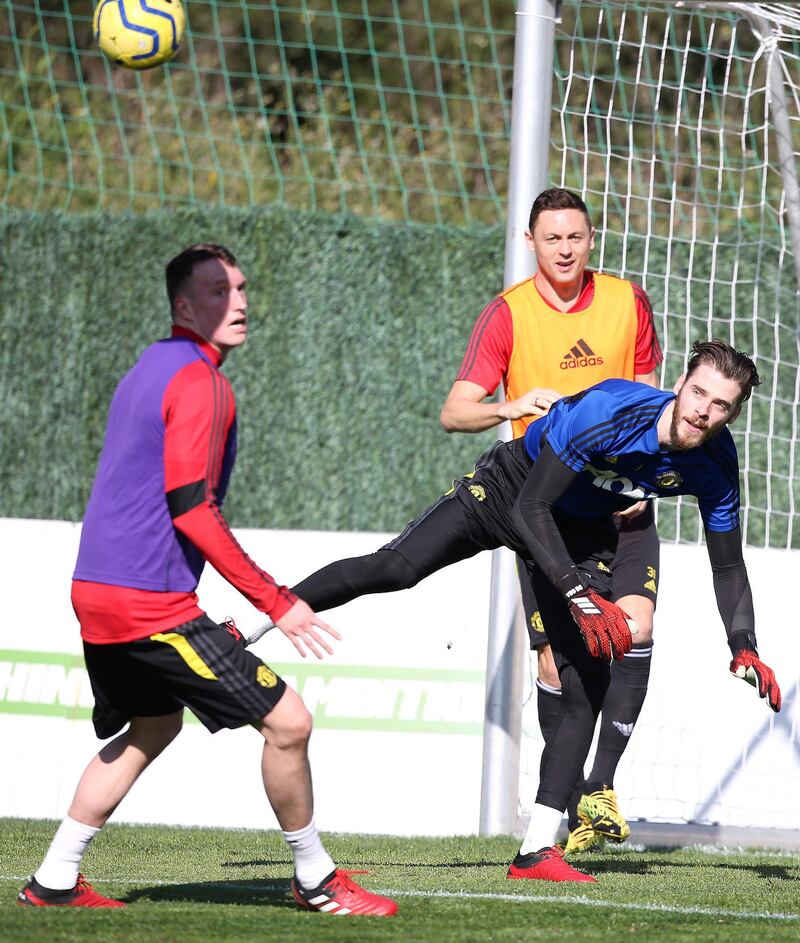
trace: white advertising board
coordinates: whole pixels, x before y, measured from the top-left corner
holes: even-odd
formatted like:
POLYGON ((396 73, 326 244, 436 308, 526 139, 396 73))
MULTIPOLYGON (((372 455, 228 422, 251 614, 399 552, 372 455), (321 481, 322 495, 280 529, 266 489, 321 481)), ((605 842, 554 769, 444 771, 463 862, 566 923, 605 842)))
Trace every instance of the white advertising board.
MULTIPOLYGON (((413 589, 396 594, 364 598, 326 614, 326 618, 343 636, 332 657, 302 659, 279 631, 270 632, 252 649, 299 691, 314 715, 311 755, 318 825, 325 830, 432 835, 477 832, 479 813, 481 748, 490 556, 484 555, 443 571, 413 589)), ((0 626, 0 735, 8 761, 0 781, 0 816, 62 817, 81 772, 99 746, 90 723, 92 695, 82 660, 78 626, 68 598, 81 527, 67 522, 0 520, 0 569, 6 589, 5 618, 0 626)), ((277 824, 264 796, 260 773, 261 737, 249 728, 209 735, 198 722, 189 722, 178 739, 141 778, 115 815, 115 821, 273 828, 277 824)), ((288 586, 335 558, 373 552, 390 535, 242 530, 235 532, 248 553, 288 586)), ((230 615, 248 635, 264 618, 208 566, 198 591, 203 607, 218 621, 230 615)))
MULTIPOLYGON (((413 589, 392 595, 364 597, 325 615, 344 636, 332 657, 301 659, 280 632, 269 632, 254 650, 299 690, 316 719, 311 751, 319 826, 324 830, 433 835, 476 833, 479 819, 482 728, 490 555, 485 554, 438 573, 413 589)), ((796 567, 795 553, 747 550, 762 657, 775 668, 786 701, 782 713, 775 717, 749 686, 730 677, 724 632, 714 602, 710 571, 704 547, 662 546, 662 575, 650 692, 614 785, 629 818, 800 829, 795 797, 800 774, 797 703, 800 636, 786 601, 796 567)), ((92 700, 68 592, 81 527, 67 522, 0 520, 0 564, 5 590, 4 620, 0 624, 0 730, 6 761, 0 783, 0 816, 62 817, 81 771, 98 747, 90 720, 92 700)), ((276 822, 264 799, 259 770, 260 738, 250 729, 209 734, 197 722, 188 722, 175 744, 145 773, 115 815, 116 821, 274 828, 276 822)), ((289 585, 331 560, 374 551, 388 535, 240 530, 236 534, 252 557, 289 585)), ((200 586, 200 600, 214 619, 230 615, 248 633, 261 622, 260 614, 209 568, 200 586)), ((524 728, 530 734, 522 780, 523 807, 528 806, 536 790, 537 728, 534 697, 524 711, 524 728)))

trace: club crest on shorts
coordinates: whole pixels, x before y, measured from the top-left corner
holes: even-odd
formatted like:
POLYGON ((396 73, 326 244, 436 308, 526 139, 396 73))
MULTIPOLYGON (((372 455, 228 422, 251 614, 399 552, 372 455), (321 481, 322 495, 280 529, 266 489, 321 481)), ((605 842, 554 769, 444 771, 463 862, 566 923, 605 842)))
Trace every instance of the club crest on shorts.
POLYGON ((274 687, 277 683, 277 675, 267 666, 262 664, 257 668, 256 679, 259 684, 265 687, 274 687))
POLYGON ((681 474, 675 470, 670 470, 661 473, 655 477, 655 482, 659 487, 671 489, 679 487, 683 481, 681 474))
POLYGON ((468 487, 470 492, 479 502, 483 502, 486 498, 486 492, 483 486, 479 484, 472 484, 468 487))

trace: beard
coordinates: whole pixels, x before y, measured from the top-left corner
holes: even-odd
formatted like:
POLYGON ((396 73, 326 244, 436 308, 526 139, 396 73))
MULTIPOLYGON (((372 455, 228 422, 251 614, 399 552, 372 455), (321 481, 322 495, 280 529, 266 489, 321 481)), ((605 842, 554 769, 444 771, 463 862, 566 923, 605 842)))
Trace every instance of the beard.
POLYGON ((678 415, 678 403, 676 402, 670 422, 670 450, 689 450, 701 446, 718 434, 722 427, 712 430, 708 427, 695 427, 699 435, 690 437, 680 429, 684 417, 678 415))

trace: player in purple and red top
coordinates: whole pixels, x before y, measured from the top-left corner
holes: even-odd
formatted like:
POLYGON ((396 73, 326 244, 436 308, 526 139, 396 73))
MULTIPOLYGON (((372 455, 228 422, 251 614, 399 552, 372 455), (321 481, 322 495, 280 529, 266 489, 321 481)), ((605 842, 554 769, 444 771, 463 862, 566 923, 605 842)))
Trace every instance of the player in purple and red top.
POLYGON ((140 775, 180 732, 184 707, 188 707, 211 732, 252 724, 264 737, 262 772, 265 790, 294 857, 293 895, 300 907, 332 913, 393 915, 396 903, 362 889, 336 867, 320 841, 313 818, 313 796, 307 749, 312 720, 299 695, 241 643, 236 627, 216 625, 200 608, 195 591, 206 559, 261 612, 268 613, 301 654, 333 651, 319 631, 338 639, 339 635, 304 602, 251 561, 231 532, 221 512, 236 453, 236 406, 229 382, 219 369, 229 351, 243 344, 247 336, 247 302, 244 277, 233 255, 222 246, 207 244, 188 247, 167 265, 166 278, 173 319, 172 336, 148 347, 117 388, 111 404, 105 441, 85 516, 71 599, 80 623, 86 663, 95 698, 93 721, 99 738, 115 737, 89 764, 41 866, 18 896, 19 904, 37 906, 120 907, 124 903, 100 895, 79 875, 79 864, 89 844, 140 775))

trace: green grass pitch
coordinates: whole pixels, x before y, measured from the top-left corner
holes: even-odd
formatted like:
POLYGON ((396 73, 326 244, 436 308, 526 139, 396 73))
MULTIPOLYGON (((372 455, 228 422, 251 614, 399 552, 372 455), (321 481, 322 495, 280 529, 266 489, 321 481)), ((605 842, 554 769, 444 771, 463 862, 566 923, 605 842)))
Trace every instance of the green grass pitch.
POLYGON ((287 887, 291 873, 290 855, 276 832, 112 825, 96 840, 84 863, 87 876, 103 892, 128 901, 125 911, 43 910, 16 907, 16 892, 44 853, 56 823, 0 818, 0 939, 7 943, 60 943, 85 940, 94 943, 243 943, 251 941, 430 941, 436 943, 545 940, 560 943, 632 940, 654 941, 797 940, 800 936, 800 856, 770 852, 618 848, 584 855, 574 862, 600 879, 597 885, 567 885, 505 880, 506 868, 518 845, 514 838, 402 838, 379 836, 325 835, 326 844, 341 867, 369 869, 358 881, 397 898, 400 910, 396 918, 338 918, 298 910, 287 887))

